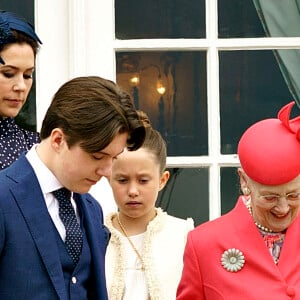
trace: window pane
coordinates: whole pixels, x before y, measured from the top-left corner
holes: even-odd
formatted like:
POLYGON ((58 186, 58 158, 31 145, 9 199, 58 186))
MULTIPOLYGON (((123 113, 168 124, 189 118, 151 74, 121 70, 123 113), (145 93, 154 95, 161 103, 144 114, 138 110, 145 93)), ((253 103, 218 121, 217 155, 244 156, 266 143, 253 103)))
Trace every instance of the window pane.
POLYGON ((169 170, 171 174, 171 176, 166 186, 160 193, 157 202, 157 206, 161 207, 170 214, 182 218, 192 217, 194 219, 195 225, 205 222, 209 219, 209 205, 208 182, 208 168, 202 168, 186 169, 178 168, 174 168, 169 170))
POLYGON ((235 167, 224 167, 220 169, 221 179, 221 214, 224 214, 232 209, 235 205, 240 194, 240 189, 239 178, 237 172, 237 168, 235 167))
POLYGON ((36 98, 35 77, 34 75, 33 84, 31 90, 29 94, 26 102, 19 114, 16 118, 16 123, 20 125, 21 127, 32 131, 36 131, 36 98))
MULTIPOLYGON (((243 132, 252 124, 259 120, 269 117, 276 117, 279 109, 285 104, 293 100, 293 98, 286 84, 274 55, 273 51, 266 50, 262 51, 234 51, 220 52, 220 94, 221 140, 221 153, 226 154, 237 153, 237 144, 243 132)), ((287 52, 293 50, 283 50, 287 52)))
POLYGON ((205 38, 205 0, 191 0, 187 1, 177 0, 164 0, 160 1, 156 0, 145 0, 141 1, 131 0, 115 0, 115 20, 116 38, 121 39, 163 38, 205 38))
POLYGON ((206 61, 206 56, 205 52, 139 52, 129 53, 119 52, 117 55, 117 83, 123 88, 131 94, 134 99, 136 107, 146 112, 151 120, 152 126, 161 132, 168 145, 168 156, 206 155, 208 150, 207 124, 206 61), (158 89, 158 84, 163 90, 158 89))
POLYGON ((219 38, 228 38, 251 37, 264 37, 266 36, 259 18, 255 7, 252 0, 218 0, 218 14, 219 38))
POLYGON ((296 37, 300 36, 300 29, 299 6, 298 1, 292 0, 224 0, 218 1, 219 25, 219 37, 223 38, 246 37, 296 37))
POLYGON ((265 0, 253 0, 253 4, 254 3, 267 36, 276 37, 296 37, 300 36, 300 29, 299 6, 299 1, 291 0, 284 0, 286 1, 278 0, 271 0, 273 1, 265 0))
MULTIPOLYGON (((34 82, 31 91, 24 106, 16 119, 16 123, 17 123, 22 127, 34 131, 36 130, 36 117, 35 88, 35 84, 34 82)), ((34 0, 21 0, 23 1, 15 0, 1 0, 1 10, 5 10, 9 11, 14 12, 24 17, 29 22, 34 25, 34 0)))

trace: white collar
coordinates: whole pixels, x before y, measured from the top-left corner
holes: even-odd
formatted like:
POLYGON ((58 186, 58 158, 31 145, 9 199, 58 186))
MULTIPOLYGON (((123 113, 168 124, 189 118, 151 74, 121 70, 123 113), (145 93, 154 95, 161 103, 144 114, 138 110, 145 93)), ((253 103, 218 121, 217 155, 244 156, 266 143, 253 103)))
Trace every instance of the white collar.
POLYGON ((62 187, 62 185, 39 157, 36 151, 36 146, 37 148, 38 144, 36 144, 27 152, 26 157, 34 170, 34 171, 36 175, 42 191, 44 195, 58 189, 62 187))

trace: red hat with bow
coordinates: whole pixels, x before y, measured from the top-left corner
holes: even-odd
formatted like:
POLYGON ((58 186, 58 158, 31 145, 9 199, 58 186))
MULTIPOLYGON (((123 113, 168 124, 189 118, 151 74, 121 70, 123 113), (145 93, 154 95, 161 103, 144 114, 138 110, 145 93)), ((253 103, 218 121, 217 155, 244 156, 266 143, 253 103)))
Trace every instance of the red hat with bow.
POLYGON ((278 118, 272 118, 263 120, 256 123, 246 130, 239 141, 238 148, 239 159, 242 167, 245 172, 252 180, 265 185, 278 185, 286 183, 296 178, 300 173, 300 116, 290 120, 290 112, 295 103, 294 101, 282 107, 278 114, 278 118))

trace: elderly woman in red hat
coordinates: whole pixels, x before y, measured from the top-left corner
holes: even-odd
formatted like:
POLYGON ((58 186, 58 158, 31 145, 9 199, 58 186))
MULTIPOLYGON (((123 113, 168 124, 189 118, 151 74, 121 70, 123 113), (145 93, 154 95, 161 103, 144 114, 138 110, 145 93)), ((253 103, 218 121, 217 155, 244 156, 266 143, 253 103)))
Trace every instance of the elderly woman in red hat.
POLYGON ((241 165, 238 171, 242 193, 234 209, 227 214, 215 220, 204 223, 189 233, 184 256, 184 267, 181 280, 177 290, 177 300, 222 300, 226 299, 234 300, 247 299, 264 300, 268 299, 277 300, 300 299, 300 217, 298 217, 300 205, 300 116, 290 120, 290 112, 295 102, 291 102, 282 108, 278 114, 278 118, 266 119, 259 122, 250 127, 243 135, 238 146, 238 153, 241 165))

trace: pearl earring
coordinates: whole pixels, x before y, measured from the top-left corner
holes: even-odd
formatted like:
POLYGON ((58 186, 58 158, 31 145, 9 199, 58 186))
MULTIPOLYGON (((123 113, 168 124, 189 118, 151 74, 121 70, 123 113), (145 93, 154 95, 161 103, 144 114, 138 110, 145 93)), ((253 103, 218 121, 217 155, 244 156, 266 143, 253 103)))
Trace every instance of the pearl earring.
POLYGON ((248 187, 244 187, 246 188, 243 188, 243 193, 245 196, 249 196, 251 192, 249 188, 248 187))

